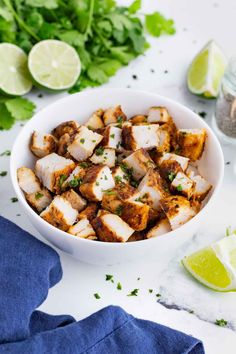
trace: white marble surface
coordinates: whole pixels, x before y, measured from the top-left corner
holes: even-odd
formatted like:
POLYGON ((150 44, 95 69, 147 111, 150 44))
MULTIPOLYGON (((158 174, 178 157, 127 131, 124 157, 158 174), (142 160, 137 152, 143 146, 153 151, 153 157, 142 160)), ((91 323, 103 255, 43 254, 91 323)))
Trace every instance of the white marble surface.
MULTIPOLYGON (((236 294, 216 294, 198 285, 183 272, 178 262, 184 254, 222 237, 228 225, 236 226, 235 216, 236 212, 236 193, 235 176, 233 171, 235 147, 223 144, 225 160, 232 162, 226 165, 224 183, 214 209, 205 225, 199 225, 199 233, 186 244, 184 248, 161 259, 151 260, 145 259, 133 264, 109 267, 98 267, 80 263, 64 254, 60 254, 64 272, 62 281, 51 290, 47 299, 40 309, 54 314, 69 313, 80 319, 109 304, 120 305, 134 315, 162 323, 195 336, 203 340, 207 354, 234 354, 236 345, 236 334, 232 329, 219 327, 211 323, 216 319, 223 318, 229 321, 230 327, 233 328, 236 317, 236 294), (155 295, 158 291, 162 294, 161 300, 168 304, 189 310, 194 310, 194 315, 182 310, 169 309, 157 302, 155 295), (113 274, 115 281, 120 281, 123 287, 122 291, 118 291, 115 284, 105 281, 105 274, 113 274), (127 293, 134 288, 140 288, 139 297, 126 297, 127 293), (92 295, 97 292, 102 296, 98 301, 92 295), (154 290, 152 295, 147 292, 150 288, 154 290)), ((177 32, 176 36, 150 40, 152 47, 144 56, 139 58, 118 73, 106 86, 113 87, 128 87, 147 90, 171 97, 199 112, 206 111, 209 124, 215 101, 204 101, 188 93, 185 86, 186 69, 194 55, 209 39, 214 38, 220 45, 228 57, 234 54, 233 34, 236 30, 235 14, 236 4, 235 0, 158 0, 144 0, 143 12, 148 12, 157 9, 176 20, 177 32), (133 74, 137 75, 137 80, 132 79, 133 74), (153 68, 156 73, 150 73, 153 68)), ((11 203, 10 198, 14 196, 8 172, 7 177, 0 177, 0 213, 29 231, 37 237, 41 238, 23 213, 18 203, 11 203)), ((21 127, 18 123, 12 130, 0 133, 0 152, 10 148, 21 127)), ((39 100, 36 92, 30 95, 39 109, 66 94, 46 95, 39 100)), ((0 171, 5 170, 9 171, 9 157, 0 157, 0 171)))

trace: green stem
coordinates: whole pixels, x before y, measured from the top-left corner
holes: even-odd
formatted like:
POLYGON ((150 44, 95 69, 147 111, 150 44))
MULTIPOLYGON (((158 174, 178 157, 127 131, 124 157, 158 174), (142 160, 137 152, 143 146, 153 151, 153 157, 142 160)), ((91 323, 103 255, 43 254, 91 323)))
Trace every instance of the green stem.
POLYGON ((13 6, 12 5, 10 0, 3 0, 6 6, 13 15, 17 22, 18 22, 19 26, 23 28, 27 33, 37 41, 40 41, 40 39, 25 23, 18 15, 15 10, 13 6))
POLYGON ((93 29, 95 33, 96 31, 96 33, 100 39, 104 46, 107 50, 110 50, 110 47, 106 42, 104 38, 101 34, 99 30, 97 30, 97 29, 94 25, 93 29))
POLYGON ((91 28, 91 25, 93 17, 94 8, 95 0, 90 0, 89 15, 89 16, 85 32, 84 35, 85 33, 85 37, 87 36, 91 28))

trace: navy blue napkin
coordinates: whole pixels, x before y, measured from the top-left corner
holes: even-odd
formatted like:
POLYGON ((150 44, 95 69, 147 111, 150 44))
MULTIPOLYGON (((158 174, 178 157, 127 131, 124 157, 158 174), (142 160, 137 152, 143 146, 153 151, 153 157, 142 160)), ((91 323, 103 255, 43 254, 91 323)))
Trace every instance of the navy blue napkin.
POLYGON ((79 353, 102 354, 130 354, 134 353, 159 354, 204 354, 203 344, 198 340, 185 334, 155 323, 135 318, 117 306, 109 306, 81 321, 76 322, 74 318, 68 315, 54 316, 35 310, 46 298, 50 287, 56 284, 62 278, 62 271, 59 256, 54 250, 38 240, 8 220, 0 217, 0 353, 45 354, 75 354, 79 353))

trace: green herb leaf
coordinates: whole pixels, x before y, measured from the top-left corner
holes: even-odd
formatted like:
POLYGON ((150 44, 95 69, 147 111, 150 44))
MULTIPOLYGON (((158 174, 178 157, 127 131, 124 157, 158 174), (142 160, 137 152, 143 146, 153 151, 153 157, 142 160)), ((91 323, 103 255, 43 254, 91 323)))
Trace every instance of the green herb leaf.
POLYGON ((176 176, 177 175, 173 172, 171 172, 168 174, 168 178, 170 182, 172 182, 176 176))
POLYGON ((1 173, 0 171, 0 176, 3 177, 7 175, 7 171, 2 171, 1 173))
POLYGON ((127 296, 138 296, 139 289, 135 289, 131 291, 127 296))
POLYGON ((56 9, 58 6, 57 0, 25 0, 26 5, 33 7, 43 8, 50 9, 56 9))
POLYGON ((12 203, 18 202, 18 198, 14 197, 12 197, 11 200, 12 203))
POLYGON ((182 185, 180 183, 176 188, 177 191, 181 192, 183 189, 182 185))
POLYGON ((114 282, 113 275, 107 274, 106 275, 106 281, 109 281, 114 282))
POLYGON ((124 206, 120 205, 115 209, 115 214, 118 214, 116 215, 121 216, 123 211, 123 207, 124 206))
POLYGON ((7 100, 5 104, 6 104, 7 109, 16 120, 26 120, 30 118, 31 118, 34 113, 35 107, 36 107, 34 103, 25 98, 24 98, 18 97, 20 98, 15 98, 7 100))
POLYGON ((60 188, 61 188, 64 182, 67 178, 67 175, 62 174, 59 179, 59 180, 58 184, 60 188))
POLYGON ((130 14, 134 14, 135 13, 142 8, 141 7, 142 0, 136 0, 129 6, 128 10, 130 14))
POLYGON ((10 156, 11 155, 11 151, 9 150, 7 150, 3 152, 0 154, 0 156, 10 156))
POLYGON ((215 324, 221 327, 223 327, 227 326, 228 322, 226 320, 222 319, 219 319, 215 321, 215 324))
POLYGON ((104 147, 101 146, 95 150, 95 155, 98 156, 102 156, 104 152, 104 147))
POLYGON ((44 195, 42 193, 38 192, 36 193, 35 194, 35 199, 37 200, 41 199, 44 195))
POLYGON ((75 188, 81 185, 82 183, 82 178, 78 177, 76 179, 76 177, 74 178, 73 179, 69 181, 69 186, 73 188, 75 188))
POLYGON ((0 129, 4 129, 9 130, 13 125, 15 121, 14 117, 12 115, 8 110, 6 107, 5 103, 0 103, 0 129))
POLYGON ((94 65, 90 65, 87 71, 87 73, 88 77, 92 80, 99 83, 99 84, 103 84, 107 82, 108 81, 108 77, 105 73, 100 67, 94 65))
POLYGON ((174 21, 171 19, 167 19, 162 15, 158 12, 154 12, 153 14, 149 14, 145 16, 145 24, 148 31, 151 35, 158 37, 162 35, 163 34, 167 34, 171 35, 175 34, 176 31, 174 25, 174 21))
POLYGON ((153 289, 149 289, 149 293, 153 293, 153 289))
POLYGON ((117 290, 122 290, 122 286, 120 282, 118 282, 117 285, 117 290))
POLYGON ((96 299, 101 299, 100 295, 97 293, 95 293, 94 296, 96 299))

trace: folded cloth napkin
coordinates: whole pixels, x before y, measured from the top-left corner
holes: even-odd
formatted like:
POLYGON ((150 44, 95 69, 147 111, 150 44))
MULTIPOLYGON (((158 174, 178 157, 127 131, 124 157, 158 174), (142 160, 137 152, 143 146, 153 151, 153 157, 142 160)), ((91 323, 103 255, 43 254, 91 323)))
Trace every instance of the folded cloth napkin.
POLYGON ((62 278, 62 271, 59 256, 54 250, 38 240, 8 220, 0 217, 0 353, 43 354, 47 353, 72 354, 82 353, 109 354, 155 353, 160 354, 182 354, 186 353, 197 354, 204 353, 203 344, 198 340, 185 334, 155 323, 135 318, 117 306, 110 306, 103 309, 83 320, 77 323, 73 317, 66 315, 54 316, 35 310, 47 297, 48 289, 57 283, 62 278))

